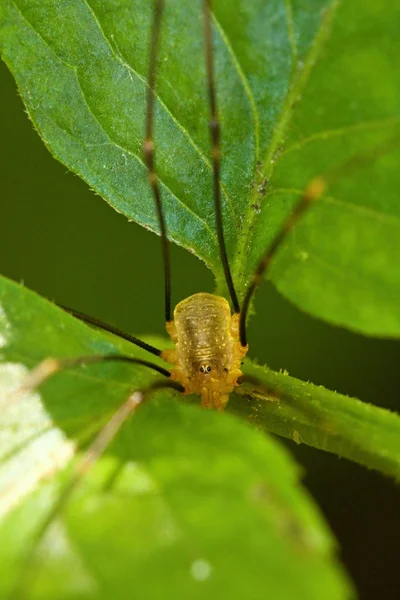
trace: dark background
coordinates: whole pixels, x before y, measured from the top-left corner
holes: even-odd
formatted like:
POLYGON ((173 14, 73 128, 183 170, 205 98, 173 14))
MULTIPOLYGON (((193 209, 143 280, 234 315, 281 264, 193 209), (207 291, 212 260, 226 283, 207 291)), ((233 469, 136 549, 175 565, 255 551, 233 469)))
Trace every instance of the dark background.
MULTIPOLYGON (((99 197, 90 192, 85 184, 53 159, 39 139, 26 115, 12 79, 4 65, 0 63, 0 155, 2 196, 0 202, 0 272, 51 299, 103 319, 135 334, 164 334, 162 268, 159 238, 117 214, 99 197)), ((400 342, 371 339, 332 327, 301 312, 279 295, 270 283, 265 282, 257 297, 256 312, 249 325, 250 356, 275 369, 285 368, 292 375, 379 405, 400 410, 399 389, 400 342)), ((396 599, 400 597, 400 493, 394 482, 344 459, 285 441, 304 466, 306 484, 322 508, 340 543, 342 557, 358 587, 362 599, 396 599)), ((182 249, 172 245, 173 285, 174 303, 197 291, 213 291, 213 276, 199 260, 182 249)))

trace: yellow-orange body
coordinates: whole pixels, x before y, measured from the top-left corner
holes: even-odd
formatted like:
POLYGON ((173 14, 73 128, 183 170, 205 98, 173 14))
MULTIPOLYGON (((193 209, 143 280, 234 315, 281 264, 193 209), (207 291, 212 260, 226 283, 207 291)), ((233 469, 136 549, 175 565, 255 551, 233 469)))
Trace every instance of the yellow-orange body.
POLYGON ((186 394, 199 394, 202 399, 202 406, 223 410, 229 400, 229 395, 237 384, 237 380, 242 373, 240 369, 241 360, 246 354, 248 347, 241 346, 239 339, 239 314, 231 314, 229 304, 225 298, 206 293, 197 293, 180 302, 175 308, 173 321, 167 323, 167 329, 176 349, 163 351, 162 358, 175 366, 171 371, 171 379, 179 382, 184 388, 186 394))

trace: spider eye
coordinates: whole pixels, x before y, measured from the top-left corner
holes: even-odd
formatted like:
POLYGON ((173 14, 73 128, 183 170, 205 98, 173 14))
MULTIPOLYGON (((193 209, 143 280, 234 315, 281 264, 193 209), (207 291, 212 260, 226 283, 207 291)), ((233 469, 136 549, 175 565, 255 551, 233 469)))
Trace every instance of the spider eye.
POLYGON ((206 371, 209 372, 211 371, 211 366, 208 365, 206 368, 206 371))
POLYGON ((200 372, 204 373, 208 373, 211 372, 212 368, 210 365, 205 365, 200 366, 200 372))

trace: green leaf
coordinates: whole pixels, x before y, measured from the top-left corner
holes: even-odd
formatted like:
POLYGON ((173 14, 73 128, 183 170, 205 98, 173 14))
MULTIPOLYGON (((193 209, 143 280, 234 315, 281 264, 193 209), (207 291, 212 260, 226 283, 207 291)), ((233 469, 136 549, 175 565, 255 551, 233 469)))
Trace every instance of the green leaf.
POLYGON ((341 599, 353 597, 352 588, 333 555, 333 540, 316 508, 298 482, 298 470, 284 450, 274 441, 227 414, 222 415, 177 401, 169 393, 158 394, 136 413, 70 499, 65 508, 41 539, 40 528, 71 472, 57 473, 76 451, 76 443, 85 444, 132 390, 147 384, 155 377, 143 368, 113 363, 76 369, 57 374, 32 395, 14 402, 8 392, 22 383, 28 368, 45 357, 119 351, 141 353, 129 344, 93 330, 21 286, 1 278, 0 341, 3 362, 0 366, 1 404, 0 495, 0 597, 23 598, 35 599, 72 598, 193 598, 263 598, 266 594, 284 599, 341 599))
MULTIPOLYGON (((328 1, 238 0, 233 12, 229 0, 214 0, 214 24, 217 84, 223 139, 222 173, 225 234, 236 284, 241 295, 258 259, 311 177, 325 175, 331 184, 318 205, 314 208, 278 254, 270 275, 279 289, 297 305, 317 316, 367 334, 397 336, 400 332, 400 265, 399 188, 400 80, 398 27, 400 7, 387 0, 377 3, 328 1)), ((151 5, 147 0, 118 0, 110 6, 100 0, 61 1, 1 0, 0 5, 0 50, 16 79, 29 114, 47 146, 55 156, 84 179, 116 209, 150 229, 159 231, 141 153, 151 5)), ((204 69, 201 12, 198 3, 168 0, 161 47, 156 114, 157 160, 170 237, 201 257, 213 270, 222 287, 213 213, 207 100, 204 69)))

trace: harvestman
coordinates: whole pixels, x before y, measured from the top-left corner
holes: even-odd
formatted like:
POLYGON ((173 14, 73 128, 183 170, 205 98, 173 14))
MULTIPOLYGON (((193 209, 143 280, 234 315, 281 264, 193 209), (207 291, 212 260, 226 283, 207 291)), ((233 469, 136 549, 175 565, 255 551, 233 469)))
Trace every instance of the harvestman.
POLYGON ((252 379, 242 374, 240 365, 248 350, 246 330, 246 319, 250 303, 257 288, 286 236, 291 232, 309 207, 322 195, 326 186, 326 179, 314 178, 307 187, 291 213, 286 219, 259 262, 240 307, 230 270, 223 232, 220 184, 220 131, 216 98, 211 25, 211 0, 204 0, 204 38, 210 118, 209 124, 212 154, 214 203, 218 242, 223 269, 233 308, 233 315, 226 298, 207 293, 197 293, 182 301, 176 306, 172 320, 171 305, 170 262, 167 234, 160 189, 155 166, 155 150, 153 140, 154 104, 157 58, 163 10, 165 0, 155 0, 151 39, 146 104, 146 124, 143 150, 148 172, 148 180, 153 192, 161 237, 165 279, 165 307, 166 327, 175 348, 162 351, 110 325, 76 311, 62 307, 77 318, 122 338, 163 359, 173 367, 168 369, 151 362, 119 354, 94 355, 68 359, 46 359, 33 370, 18 393, 31 392, 52 375, 62 370, 107 361, 122 361, 142 365, 154 370, 168 379, 156 381, 146 388, 135 392, 126 400, 97 435, 77 466, 73 476, 46 520, 42 525, 43 533, 76 485, 113 439, 124 422, 151 393, 160 388, 172 388, 184 394, 195 394, 201 396, 201 406, 222 411, 228 402, 229 396, 236 386, 252 379))

